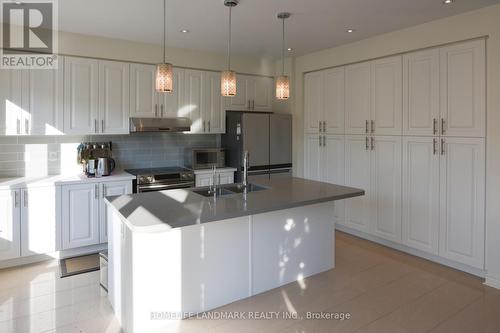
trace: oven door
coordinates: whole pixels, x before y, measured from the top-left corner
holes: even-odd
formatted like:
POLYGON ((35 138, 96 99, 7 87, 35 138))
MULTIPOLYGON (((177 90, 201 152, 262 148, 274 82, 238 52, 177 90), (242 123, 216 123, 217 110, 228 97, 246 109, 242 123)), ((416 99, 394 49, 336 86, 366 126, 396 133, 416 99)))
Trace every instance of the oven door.
POLYGON ((194 187, 196 183, 192 182, 184 182, 182 183, 174 183, 176 184, 168 183, 163 183, 145 184, 137 185, 137 193, 141 193, 159 191, 175 189, 190 188, 194 187))

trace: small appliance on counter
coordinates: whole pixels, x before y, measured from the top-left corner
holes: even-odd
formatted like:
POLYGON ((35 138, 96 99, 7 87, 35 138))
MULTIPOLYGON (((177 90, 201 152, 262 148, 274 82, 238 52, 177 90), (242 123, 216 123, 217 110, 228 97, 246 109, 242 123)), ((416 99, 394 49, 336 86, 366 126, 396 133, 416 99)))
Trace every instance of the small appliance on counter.
POLYGON ((190 148, 186 150, 185 155, 185 166, 194 170, 205 169, 210 169, 215 166, 217 168, 225 168, 225 149, 221 148, 190 148))
POLYGON ((112 152, 112 142, 102 143, 94 143, 88 142, 86 143, 81 143, 77 148, 77 163, 83 166, 83 171, 87 177, 92 177, 109 176, 114 169, 116 165, 115 161, 111 158, 112 152))

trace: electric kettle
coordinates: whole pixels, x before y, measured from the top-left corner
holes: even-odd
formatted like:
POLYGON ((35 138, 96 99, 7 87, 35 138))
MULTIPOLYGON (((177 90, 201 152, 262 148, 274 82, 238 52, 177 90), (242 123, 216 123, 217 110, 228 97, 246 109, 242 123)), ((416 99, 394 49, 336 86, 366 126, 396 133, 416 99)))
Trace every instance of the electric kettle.
POLYGON ((111 173, 115 168, 116 164, 114 159, 110 158, 98 158, 97 167, 97 173, 103 176, 109 176, 111 173))

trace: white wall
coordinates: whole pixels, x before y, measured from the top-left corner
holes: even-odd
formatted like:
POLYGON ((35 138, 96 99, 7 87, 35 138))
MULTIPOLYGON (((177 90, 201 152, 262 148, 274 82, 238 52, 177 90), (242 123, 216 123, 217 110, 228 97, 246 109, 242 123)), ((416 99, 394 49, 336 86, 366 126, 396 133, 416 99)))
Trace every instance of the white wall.
POLYGON ((487 43, 487 191, 486 215, 487 222, 487 283, 500 287, 500 206, 498 202, 500 198, 500 5, 496 5, 463 14, 431 22, 353 43, 313 53, 296 58, 295 63, 294 102, 292 106, 292 111, 294 115, 294 167, 298 176, 303 175, 303 74, 307 72, 385 56, 484 36, 488 36, 487 43))
MULTIPOLYGON (((154 44, 143 43, 103 37, 86 35, 60 31, 58 34, 58 53, 65 55, 79 56, 145 63, 155 64, 162 61, 163 53, 163 46, 154 44)), ((175 48, 167 48, 166 55, 166 60, 175 66, 219 71, 227 68, 226 50, 225 49, 218 53, 175 48)), ((275 63, 273 59, 249 57, 238 55, 233 55, 231 61, 232 69, 240 73, 269 76, 273 76, 275 71, 275 63)))

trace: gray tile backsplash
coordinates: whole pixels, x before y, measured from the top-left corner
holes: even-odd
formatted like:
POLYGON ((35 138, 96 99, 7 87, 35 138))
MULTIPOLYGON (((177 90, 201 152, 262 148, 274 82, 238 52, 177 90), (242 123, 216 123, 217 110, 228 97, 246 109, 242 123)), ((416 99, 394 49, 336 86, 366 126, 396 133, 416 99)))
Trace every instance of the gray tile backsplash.
POLYGON ((119 169, 183 165, 185 148, 200 147, 220 147, 220 135, 193 135, 177 133, 138 133, 129 135, 92 136, 67 136, 13 137, 0 137, 0 177, 25 176, 33 176, 33 177, 66 173, 78 172, 82 169, 76 162, 76 148, 80 142, 106 142, 111 141, 113 145, 113 156, 119 169))

